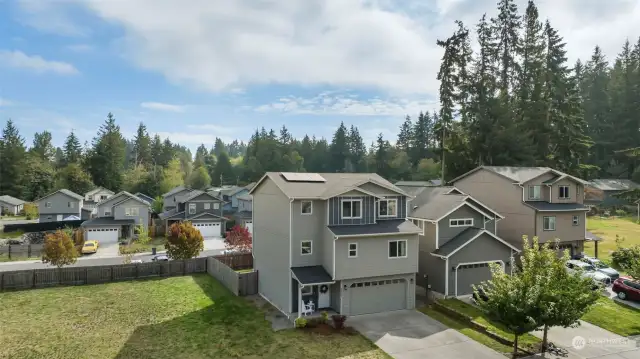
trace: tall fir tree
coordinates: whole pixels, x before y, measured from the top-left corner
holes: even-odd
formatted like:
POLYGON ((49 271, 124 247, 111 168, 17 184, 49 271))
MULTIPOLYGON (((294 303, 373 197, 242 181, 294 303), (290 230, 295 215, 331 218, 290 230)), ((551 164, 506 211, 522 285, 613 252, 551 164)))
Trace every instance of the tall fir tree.
POLYGON ((21 197, 23 193, 23 179, 24 167, 23 163, 26 151, 24 138, 20 134, 17 128, 10 118, 6 124, 2 132, 2 137, 0 141, 0 192, 4 195, 9 195, 15 197, 21 197))
POLYGON ((151 139, 147 131, 147 129, 144 123, 140 122, 133 143, 134 161, 135 165, 151 166, 153 161, 152 156, 151 139))
POLYGON ((36 154, 43 160, 49 162, 53 162, 55 158, 55 154, 56 150, 52 143, 52 136, 51 132, 47 131, 39 132, 34 133, 33 146, 29 151, 36 154))
POLYGON ((65 164, 76 163, 80 163, 82 159, 82 147, 78 138, 72 130, 65 141, 64 148, 63 146, 64 162, 65 164))
POLYGON ((345 172, 348 166, 349 156, 349 145, 347 128, 345 126, 342 121, 340 125, 334 134, 330 147, 330 157, 329 161, 331 172, 345 172))
POLYGON ((109 113, 105 122, 100 128, 96 137, 93 142, 93 146, 88 159, 89 172, 95 185, 103 187, 117 192, 122 188, 125 157, 125 141, 120 131, 120 127, 116 123, 113 114, 109 113))

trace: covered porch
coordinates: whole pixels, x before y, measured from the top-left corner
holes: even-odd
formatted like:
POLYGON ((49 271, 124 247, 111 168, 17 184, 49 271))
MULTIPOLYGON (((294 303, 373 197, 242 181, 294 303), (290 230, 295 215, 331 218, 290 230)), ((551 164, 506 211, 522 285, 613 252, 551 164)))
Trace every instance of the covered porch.
POLYGON ((315 317, 313 316, 320 316, 320 312, 327 311, 329 315, 338 314, 332 307, 332 302, 335 302, 335 296, 339 294, 339 287, 336 283, 322 266, 307 266, 303 267, 291 267, 292 279, 292 319, 304 316, 315 317))

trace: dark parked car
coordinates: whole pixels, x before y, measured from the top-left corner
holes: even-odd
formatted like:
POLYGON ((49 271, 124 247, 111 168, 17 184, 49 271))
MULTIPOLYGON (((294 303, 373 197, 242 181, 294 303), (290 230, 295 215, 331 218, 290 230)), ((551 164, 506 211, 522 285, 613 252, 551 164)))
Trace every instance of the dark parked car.
POLYGON ((622 300, 633 300, 637 301, 640 300, 640 283, 636 282, 629 278, 623 278, 625 277, 615 280, 612 287, 612 291, 617 294, 618 298, 622 300))
POLYGON ((168 261, 169 259, 167 255, 165 254, 160 254, 155 256, 150 260, 155 261, 168 261))

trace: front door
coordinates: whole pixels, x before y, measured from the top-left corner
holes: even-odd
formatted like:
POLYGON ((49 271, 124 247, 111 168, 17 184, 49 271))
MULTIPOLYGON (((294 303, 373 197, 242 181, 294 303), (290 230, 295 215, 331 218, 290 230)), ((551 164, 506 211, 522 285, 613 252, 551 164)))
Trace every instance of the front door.
POLYGON ((318 308, 328 308, 331 306, 331 302, 330 285, 326 284, 322 284, 324 285, 319 285, 318 304, 318 308))

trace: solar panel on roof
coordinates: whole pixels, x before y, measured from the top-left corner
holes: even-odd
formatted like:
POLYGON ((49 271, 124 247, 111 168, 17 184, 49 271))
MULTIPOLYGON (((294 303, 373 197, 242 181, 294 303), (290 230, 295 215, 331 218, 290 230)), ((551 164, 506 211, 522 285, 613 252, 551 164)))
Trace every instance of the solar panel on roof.
POLYGON ((320 175, 316 173, 301 173, 285 172, 281 172, 281 176, 282 175, 286 181, 293 182, 326 182, 326 180, 320 175))

